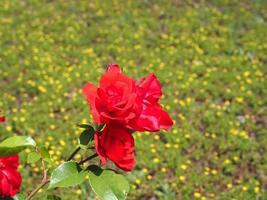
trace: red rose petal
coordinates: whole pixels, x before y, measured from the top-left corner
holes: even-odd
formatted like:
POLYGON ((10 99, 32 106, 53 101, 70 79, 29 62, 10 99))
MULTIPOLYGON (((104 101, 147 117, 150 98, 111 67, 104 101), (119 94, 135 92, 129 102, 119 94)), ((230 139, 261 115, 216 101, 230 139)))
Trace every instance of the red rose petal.
POLYGON ((15 195, 18 192, 22 181, 20 173, 18 171, 19 159, 18 155, 13 155, 11 156, 0 158, 0 196, 4 197, 11 196, 11 197, 15 195))
POLYGON ((95 101, 95 100, 97 96, 97 87, 90 83, 87 83, 83 88, 83 94, 84 96, 87 100, 90 106, 90 109, 92 113, 94 119, 96 123, 100 123, 100 117, 98 112, 96 108, 95 101))
POLYGON ((129 128, 137 131, 146 131, 155 132, 160 130, 161 129, 168 130, 173 124, 173 122, 167 112, 163 111, 160 105, 156 104, 157 105, 150 105, 145 108, 138 119, 131 121, 131 123, 129 126, 129 128))
POLYGON ((102 164, 104 165, 106 164, 106 160, 108 159, 114 162, 116 166, 123 170, 127 171, 131 171, 133 168, 135 164, 134 151, 134 140, 132 136, 128 131, 128 130, 117 124, 113 123, 111 124, 107 124, 100 136, 97 132, 95 136, 96 140, 96 151, 100 157, 102 164))
POLYGON ((119 65, 115 64, 109 64, 106 71, 111 72, 120 73, 121 72, 120 67, 119 65))
POLYGON ((147 77, 142 79, 138 82, 139 90, 140 94, 144 100, 149 102, 150 103, 157 103, 159 99, 162 95, 161 85, 159 81, 154 74, 151 74, 147 77))

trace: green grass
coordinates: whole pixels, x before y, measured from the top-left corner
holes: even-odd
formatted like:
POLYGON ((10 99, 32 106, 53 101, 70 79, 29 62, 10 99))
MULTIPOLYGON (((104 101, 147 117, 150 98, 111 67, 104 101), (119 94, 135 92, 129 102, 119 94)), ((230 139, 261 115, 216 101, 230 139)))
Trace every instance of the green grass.
MULTIPOLYGON (((133 173, 126 174, 131 183, 131 190, 128 199, 161 199, 165 200, 180 199, 248 199, 267 199, 267 117, 266 113, 267 95, 266 66, 267 54, 267 3, 263 0, 240 1, 236 0, 192 1, 145 1, 77 1, 1 0, 0 8, 0 108, 7 117, 9 121, 0 127, 1 139, 13 133, 31 135, 40 143, 45 143, 57 164, 71 152, 77 142, 76 138, 80 131, 75 124, 91 121, 87 105, 80 91, 86 81, 97 82, 108 63, 119 63, 123 68, 124 72, 136 79, 147 75, 152 72, 161 80, 164 92, 162 102, 176 123, 168 133, 135 133, 137 164, 133 173)), ((23 175, 23 189, 29 192, 32 188, 32 183, 37 184, 40 180, 41 165, 28 165, 22 162, 21 171, 23 175)), ((85 200, 88 193, 94 199, 87 182, 81 186, 49 192, 61 195, 64 200, 77 199, 85 200)), ((43 194, 39 194, 40 199, 44 199, 43 194)))

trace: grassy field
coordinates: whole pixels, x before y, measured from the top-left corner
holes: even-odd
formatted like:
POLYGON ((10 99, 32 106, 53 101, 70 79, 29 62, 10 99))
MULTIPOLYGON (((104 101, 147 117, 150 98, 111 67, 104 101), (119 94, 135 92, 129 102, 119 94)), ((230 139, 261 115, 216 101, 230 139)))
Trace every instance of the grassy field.
MULTIPOLYGON (((267 199, 267 76, 267 2, 263 0, 220 0, 200 1, 188 0, 150 1, 146 0, 130 1, 117 0, 111 1, 74 1, 60 0, 56 1, 22 0, 0 0, 0 108, 9 120, 0 127, 0 139, 12 134, 31 134, 40 144, 45 143, 57 165, 75 148, 80 130, 75 125, 92 121, 88 107, 81 93, 81 89, 87 80, 96 83, 108 63, 117 63, 121 65, 125 73, 137 79, 154 72, 162 82, 164 93, 162 103, 175 121, 174 127, 167 133, 135 133, 137 164, 133 173, 126 175, 131 184, 131 189, 128 199, 148 200, 197 199, 235 199, 240 200, 267 199)), ((81 186, 68 189, 49 191, 61 196, 63 200, 78 199, 95 199, 86 182, 81 186)), ((24 177, 23 190, 32 191, 32 183, 40 182, 41 165, 29 165, 24 162, 22 154, 21 171, 24 177)), ((44 199, 44 194, 40 193, 39 199, 44 199)), ((80 159, 80 153, 75 159, 80 159)))

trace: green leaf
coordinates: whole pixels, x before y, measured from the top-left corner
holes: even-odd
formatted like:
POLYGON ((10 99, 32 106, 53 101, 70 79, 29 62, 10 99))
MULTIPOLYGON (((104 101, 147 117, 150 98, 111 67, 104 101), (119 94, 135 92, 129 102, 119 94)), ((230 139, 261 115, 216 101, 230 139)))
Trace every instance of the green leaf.
POLYGON ((94 136, 94 132, 95 132, 93 127, 88 125, 86 129, 83 131, 79 137, 78 141, 81 148, 87 148, 87 147, 89 143, 93 138, 94 136))
POLYGON ((34 163, 38 161, 39 161, 39 160, 41 157, 38 153, 34 152, 32 152, 28 154, 27 159, 27 163, 34 163))
POLYGON ((14 136, 8 138, 2 142, 0 144, 0 157, 3 157, 11 155, 17 154, 22 151, 27 147, 35 147, 36 145, 35 141, 30 137, 28 136, 14 136))
POLYGON ((77 163, 73 161, 68 161, 70 162, 65 162, 60 165, 52 172, 50 182, 48 189, 51 189, 57 187, 67 187, 76 185, 81 183, 84 181, 86 174, 86 172, 81 169, 77 163))
POLYGON ((97 166, 93 165, 88 167, 89 172, 89 181, 92 188, 100 200, 122 200, 126 199, 126 197, 129 191, 129 185, 127 180, 122 175, 118 174, 111 170, 103 170, 97 166))
POLYGON ((84 129, 89 129, 87 128, 92 127, 88 124, 78 124, 77 126, 84 129))
POLYGON ((13 200, 26 200, 26 196, 23 194, 19 194, 21 193, 17 194, 13 197, 13 200))
POLYGON ((48 195, 47 198, 47 200, 61 200, 61 198, 57 196, 53 195, 48 195))
POLYGON ((45 146, 41 146, 39 149, 41 156, 43 160, 49 163, 52 163, 52 160, 50 155, 49 152, 45 146))

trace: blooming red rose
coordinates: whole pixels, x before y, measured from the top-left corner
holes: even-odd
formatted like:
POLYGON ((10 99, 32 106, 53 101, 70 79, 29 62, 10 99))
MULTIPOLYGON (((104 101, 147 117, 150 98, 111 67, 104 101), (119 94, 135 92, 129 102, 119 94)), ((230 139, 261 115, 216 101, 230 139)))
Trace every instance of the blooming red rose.
POLYGON ((0 158, 0 197, 11 197, 15 195, 18 192, 22 181, 20 173, 18 171, 19 159, 18 155, 13 155, 11 156, 0 158))
POLYGON ((5 116, 0 116, 0 123, 3 122, 5 122, 6 118, 5 120, 5 116))
POLYGON ((105 165, 108 159, 114 162, 116 166, 126 171, 131 171, 133 168, 135 164, 134 149, 134 140, 131 134, 127 129, 116 123, 109 123, 111 124, 107 124, 102 132, 96 132, 94 137, 95 139, 95 146, 97 154, 100 156, 101 161, 103 165, 105 165))
POLYGON ((137 87, 133 79, 121 73, 118 65, 109 65, 107 71, 103 75, 100 80, 99 88, 90 83, 86 84, 83 89, 83 93, 87 100, 90 105, 91 112, 96 123, 108 123, 111 121, 117 121, 123 124, 127 124, 129 120, 136 118, 140 114, 141 108, 137 93, 137 87))
POLYGON ((168 130, 174 124, 168 114, 162 108, 158 102, 160 97, 162 96, 161 86, 155 75, 151 74, 146 78, 144 78, 137 82, 127 76, 122 74, 118 65, 109 65, 107 70, 100 80, 100 85, 98 88, 90 83, 87 83, 83 89, 83 93, 90 105, 92 114, 96 123, 108 123, 111 121, 115 121, 123 126, 136 131, 158 131, 162 128, 168 130))
POLYGON ((98 124, 104 123, 106 125, 103 132, 95 132, 95 143, 96 151, 100 158, 103 165, 105 165, 108 159, 114 162, 116 166, 126 171, 131 171, 133 168, 135 163, 134 152, 134 140, 129 130, 142 131, 159 131, 161 128, 167 130, 174 124, 168 113, 164 111, 162 107, 159 103, 159 100, 162 95, 161 87, 160 83, 154 74, 149 75, 148 77, 144 78, 137 82, 122 73, 118 65, 109 65, 107 70, 100 79, 99 88, 90 83, 86 84, 83 89, 83 93, 89 104, 95 122, 98 124))

